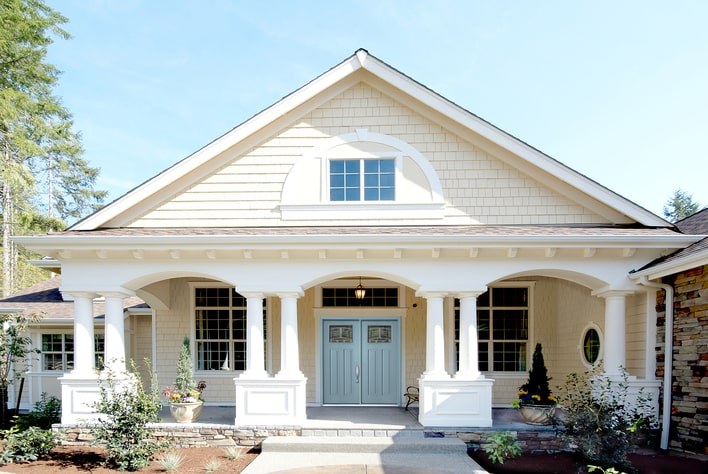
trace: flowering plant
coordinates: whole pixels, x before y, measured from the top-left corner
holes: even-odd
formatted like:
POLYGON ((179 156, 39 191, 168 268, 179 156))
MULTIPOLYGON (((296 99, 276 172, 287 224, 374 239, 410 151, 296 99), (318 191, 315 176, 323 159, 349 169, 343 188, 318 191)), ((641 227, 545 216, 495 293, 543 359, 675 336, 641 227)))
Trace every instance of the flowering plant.
POLYGON ((184 391, 179 390, 176 386, 168 386, 162 391, 162 395, 166 398, 169 403, 193 403, 201 400, 201 392, 197 389, 191 389, 184 391))
POLYGON ((541 344, 539 342, 536 346, 533 356, 532 366, 527 383, 519 387, 518 398, 513 404, 516 409, 521 405, 544 405, 551 406, 557 404, 557 400, 553 395, 549 387, 549 381, 552 379, 547 376, 547 371, 543 357, 541 344))
POLYGON ((193 403, 203 401, 202 396, 202 392, 207 385, 202 380, 198 384, 194 381, 193 374, 192 360, 189 342, 189 337, 184 337, 183 344, 176 367, 176 377, 175 384, 167 387, 162 391, 162 395, 166 398, 169 403, 193 403))

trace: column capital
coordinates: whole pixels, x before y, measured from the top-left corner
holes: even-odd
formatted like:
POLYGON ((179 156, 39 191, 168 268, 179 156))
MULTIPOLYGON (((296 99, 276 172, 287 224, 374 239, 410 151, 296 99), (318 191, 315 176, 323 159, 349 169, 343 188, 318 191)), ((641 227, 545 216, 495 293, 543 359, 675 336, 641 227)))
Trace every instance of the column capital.
POLYGON ((447 296, 448 296, 448 292, 444 291, 433 291, 417 290, 415 296, 417 297, 421 297, 426 299, 435 298, 443 298, 447 296))
POLYGON ((456 297, 457 298, 462 299, 467 297, 471 297, 478 298, 479 296, 487 291, 486 289, 483 290, 469 290, 465 291, 457 292, 452 295, 456 297))
POLYGON ((304 291, 301 289, 292 289, 294 290, 275 291, 274 294, 281 299, 290 297, 295 298, 299 298, 304 296, 304 291))
POLYGON ((99 291, 98 294, 103 297, 106 298, 120 298, 124 299, 130 297, 135 296, 135 292, 115 291, 99 291))
POLYGON ((238 289, 237 288, 237 292, 244 297, 248 299, 253 298, 257 298, 261 299, 265 298, 265 294, 264 292, 254 291, 238 291, 238 289))
POLYGON ((602 298, 619 297, 624 297, 632 295, 637 292, 635 290, 619 289, 612 289, 604 288, 602 289, 593 291, 590 295, 602 298))
POLYGON ((95 292, 83 290, 78 290, 76 291, 60 289, 62 296, 65 301, 69 301, 73 299, 80 298, 88 298, 92 300, 98 296, 95 292))

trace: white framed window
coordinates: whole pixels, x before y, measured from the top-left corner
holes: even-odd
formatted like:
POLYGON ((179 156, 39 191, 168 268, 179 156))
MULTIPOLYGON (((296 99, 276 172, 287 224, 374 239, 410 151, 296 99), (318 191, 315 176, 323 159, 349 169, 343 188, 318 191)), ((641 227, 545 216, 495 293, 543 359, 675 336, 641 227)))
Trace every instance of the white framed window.
MULTIPOLYGON (((40 351, 41 371, 57 371, 66 372, 74 369, 74 338, 73 334, 67 333, 45 333, 41 335, 41 347, 40 351)), ((105 340, 103 334, 94 334, 95 366, 100 369, 103 365, 103 360, 105 348, 105 340)))
MULTIPOLYGON (((196 370, 203 371, 211 370, 232 371, 242 371, 246 369, 247 325, 247 299, 235 291, 234 287, 222 286, 212 286, 204 287, 198 286, 193 288, 194 294, 195 352, 195 364, 196 370)), ((263 311, 264 325, 264 339, 267 343, 266 304, 264 299, 263 311)))
POLYGON ((598 326, 592 323, 582 330, 579 347, 582 364, 589 368, 595 368, 602 359, 602 335, 598 326))
MULTIPOLYGON (((498 286, 492 287, 477 298, 478 358, 480 372, 523 372, 527 370, 530 326, 530 305, 532 285, 527 284, 514 286, 498 286)), ((455 299, 454 304, 455 357, 457 368, 459 367, 460 304, 459 299, 455 299)))
POLYGON ((392 158, 382 158, 378 159, 329 159, 329 200, 333 202, 390 201, 394 201, 396 196, 396 160, 392 158))

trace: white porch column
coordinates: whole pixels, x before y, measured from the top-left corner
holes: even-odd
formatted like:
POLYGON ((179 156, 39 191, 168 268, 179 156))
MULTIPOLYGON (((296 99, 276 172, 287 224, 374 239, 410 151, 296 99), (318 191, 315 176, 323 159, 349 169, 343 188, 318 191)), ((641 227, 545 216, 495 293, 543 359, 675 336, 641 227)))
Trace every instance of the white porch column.
POLYGON ((297 307, 297 298, 302 295, 295 293, 278 293, 281 300, 281 368, 277 376, 280 377, 303 377, 303 373, 300 371, 299 362, 298 320, 297 307))
POLYGON ((74 300, 74 368, 71 373, 77 376, 94 376, 95 362, 94 327, 93 300, 96 294, 90 293, 72 293, 74 300))
POLYGON ((454 378, 476 379, 485 377, 479 372, 478 355, 478 343, 477 310, 476 303, 477 297, 484 292, 472 292, 459 294, 460 304, 459 333, 459 368, 454 378))
POLYGON ((111 369, 116 372, 121 373, 126 371, 125 333, 124 326, 124 317, 123 300, 127 295, 120 293, 115 293, 104 293, 105 301, 105 364, 107 369, 111 369))
POLYGON ((604 364, 604 371, 606 375, 612 377, 621 375, 626 367, 626 347, 625 298, 628 293, 619 291, 611 291, 598 295, 605 298, 605 325, 604 364))
POLYGON ((241 377, 254 378, 268 377, 265 369, 264 348, 263 309, 264 294, 260 293, 241 293, 247 300, 247 359, 246 370, 241 377))
POLYGON ((62 410, 61 415, 61 424, 71 424, 96 419, 98 415, 93 408, 93 404, 99 400, 98 376, 95 370, 94 324, 93 299, 97 296, 91 292, 70 292, 64 292, 74 298, 74 369, 60 377, 62 410))
POLYGON ((449 378, 444 366, 444 322, 443 311, 444 293, 428 293, 421 295, 426 298, 427 304, 426 331, 426 367, 422 377, 439 379, 442 378, 449 378))

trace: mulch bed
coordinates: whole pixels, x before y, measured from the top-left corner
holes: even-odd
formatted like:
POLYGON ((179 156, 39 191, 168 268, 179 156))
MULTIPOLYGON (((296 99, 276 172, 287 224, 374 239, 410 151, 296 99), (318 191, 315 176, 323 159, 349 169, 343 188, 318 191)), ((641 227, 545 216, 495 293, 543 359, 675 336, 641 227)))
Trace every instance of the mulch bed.
MULTIPOLYGON (((587 472, 574 453, 538 454, 524 454, 517 458, 507 460, 502 464, 491 463, 483 450, 476 450, 469 455, 486 470, 493 474, 574 474, 587 472)), ((708 460, 671 453, 661 453, 650 451, 642 451, 628 456, 631 463, 637 469, 639 474, 708 474, 708 460)))

